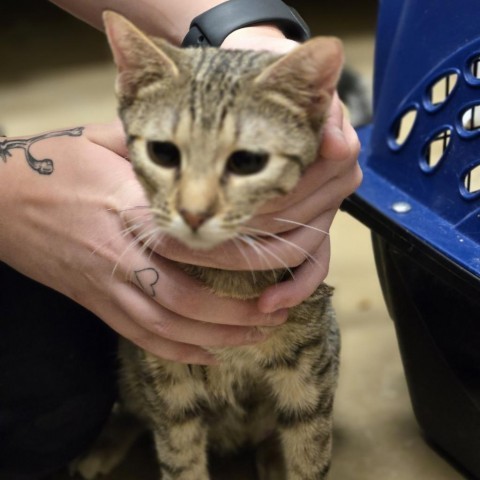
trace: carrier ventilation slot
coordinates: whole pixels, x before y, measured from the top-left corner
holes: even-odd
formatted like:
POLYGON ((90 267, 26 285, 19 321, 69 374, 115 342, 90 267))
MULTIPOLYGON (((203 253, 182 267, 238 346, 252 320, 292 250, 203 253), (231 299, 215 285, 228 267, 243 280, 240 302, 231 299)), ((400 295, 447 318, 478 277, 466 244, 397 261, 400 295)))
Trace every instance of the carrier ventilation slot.
POLYGON ((438 106, 443 103, 448 99, 456 85, 458 79, 458 75, 453 73, 454 74, 449 74, 442 77, 431 87, 430 92, 430 103, 434 106, 438 106))
POLYGON ((409 136, 412 130, 416 120, 417 116, 417 111, 414 109, 410 109, 403 114, 396 122, 394 128, 394 139, 397 146, 401 146, 405 143, 409 136))
POLYGON ((470 194, 474 194, 480 192, 480 165, 478 165, 469 171, 465 177, 465 188, 470 194))
POLYGON ((464 129, 468 131, 475 131, 480 130, 480 104, 475 105, 464 112, 462 118, 462 124, 464 129))
POLYGON ((478 56, 474 58, 471 63, 471 72, 472 74, 475 78, 480 79, 480 56, 478 56))
POLYGON ((431 169, 435 168, 442 158, 444 154, 447 149, 451 139, 451 130, 447 129, 437 134, 427 145, 425 152, 425 159, 428 166, 431 169))

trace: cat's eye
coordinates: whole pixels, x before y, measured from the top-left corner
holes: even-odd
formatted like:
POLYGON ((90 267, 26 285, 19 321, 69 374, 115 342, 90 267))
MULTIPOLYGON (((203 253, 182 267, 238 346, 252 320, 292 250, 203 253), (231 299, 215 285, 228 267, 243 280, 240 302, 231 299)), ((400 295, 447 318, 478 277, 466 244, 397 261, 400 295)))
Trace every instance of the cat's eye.
POLYGON ((181 160, 181 155, 180 151, 176 145, 172 142, 152 141, 147 142, 147 148, 150 159, 156 164, 162 167, 167 168, 179 168, 181 160))
POLYGON ((269 157, 267 153, 263 152, 253 152, 244 150, 240 150, 233 153, 228 159, 226 167, 227 172, 237 175, 250 175, 261 172, 268 162, 269 157))

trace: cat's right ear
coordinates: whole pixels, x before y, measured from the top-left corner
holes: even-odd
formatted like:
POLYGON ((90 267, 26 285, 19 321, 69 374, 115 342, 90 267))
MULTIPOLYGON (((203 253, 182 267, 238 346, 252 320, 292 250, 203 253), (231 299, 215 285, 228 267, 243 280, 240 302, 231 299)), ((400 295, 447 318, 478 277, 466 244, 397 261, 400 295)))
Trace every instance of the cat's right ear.
POLYGON ((103 16, 105 30, 113 55, 114 61, 118 70, 116 85, 117 94, 123 98, 131 98, 135 96, 139 88, 153 81, 177 78, 179 74, 178 68, 172 59, 165 53, 148 37, 123 16, 112 11, 104 11, 103 16))

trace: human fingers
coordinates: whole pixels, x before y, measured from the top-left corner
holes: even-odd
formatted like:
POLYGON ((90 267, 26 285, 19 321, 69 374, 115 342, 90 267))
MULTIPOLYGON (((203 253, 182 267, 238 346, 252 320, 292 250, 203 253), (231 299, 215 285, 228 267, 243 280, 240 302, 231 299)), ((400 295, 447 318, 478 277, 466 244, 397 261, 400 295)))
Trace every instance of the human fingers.
MULTIPOLYGON (((269 330, 264 328, 260 329, 256 325, 277 325, 286 321, 287 311, 263 314, 259 312, 253 300, 247 301, 232 300, 215 296, 201 284, 182 271, 173 263, 157 257, 153 260, 151 254, 144 258, 145 254, 134 251, 130 254, 121 256, 110 278, 108 291, 114 307, 105 311, 105 303, 102 298, 99 316, 120 334, 139 346, 162 358, 184 362, 209 363, 211 359, 204 349, 215 347, 249 345, 264 341, 267 337, 269 330), (186 317, 178 312, 186 313, 186 317)), ((96 311, 98 307, 90 305, 91 310, 96 311)))
MULTIPOLYGON (((338 209, 344 199, 358 188, 362 179, 362 173, 357 160, 360 149, 360 145, 357 134, 346 116, 345 117, 338 107, 333 115, 335 127, 328 130, 326 134, 325 148, 320 150, 322 157, 313 164, 300 182, 300 186, 292 194, 285 205, 278 203, 268 213, 258 214, 250 220, 249 225, 256 228, 260 226, 270 232, 281 233, 296 228, 302 224, 306 225, 326 212, 333 209, 338 209), (337 148, 343 141, 338 141, 338 136, 335 132, 340 122, 342 123, 341 137, 343 137, 348 148, 342 152, 341 148, 337 148), (311 190, 310 195, 304 194, 311 190)), ((329 230, 329 225, 324 229, 329 230)))
MULTIPOLYGON (((255 228, 262 228, 267 231, 278 234, 297 228, 304 225, 308 228, 308 224, 323 214, 333 209, 338 209, 344 199, 356 189, 361 180, 361 170, 356 168, 352 172, 348 173, 349 179, 342 176, 336 176, 332 178, 320 188, 316 189, 308 196, 295 203, 289 204, 282 209, 263 214, 255 215, 248 223, 249 226, 255 228)), ((322 226, 328 233, 329 225, 325 224, 322 226)))
POLYGON ((320 246, 317 252, 313 256, 316 261, 306 261, 294 271, 295 277, 274 285, 266 289, 259 298, 258 303, 259 309, 264 312, 274 312, 280 309, 290 308, 299 304, 310 296, 324 280, 328 274, 330 254, 330 241, 328 237, 320 246))
POLYGON ((237 326, 268 326, 281 324, 285 319, 285 314, 281 312, 273 316, 263 314, 257 310, 255 301, 233 299, 216 295, 207 289, 203 283, 182 271, 175 263, 159 256, 155 256, 155 261, 152 256, 148 262, 144 262, 135 267, 130 274, 130 281, 142 289, 145 294, 151 297, 154 301, 165 309, 179 316, 213 324, 237 326))
POLYGON ((250 254, 255 266, 261 267, 268 261, 270 268, 295 268, 306 262, 316 262, 314 256, 320 246, 329 236, 329 229, 337 209, 333 209, 323 213, 308 224, 302 225, 287 231, 280 234, 271 234, 261 229, 247 229, 246 231, 250 233, 252 237, 250 242, 252 251, 250 254))
POLYGON ((257 343, 266 340, 266 330, 255 327, 235 326, 211 323, 207 321, 198 321, 176 314, 159 304, 152 298, 147 297, 142 289, 135 288, 131 285, 124 284, 121 288, 116 289, 116 301, 128 316, 136 319, 136 324, 142 327, 148 338, 157 338, 166 339, 176 343, 197 346, 205 348, 246 345, 257 343))
POLYGON ((213 356, 204 349, 198 346, 182 343, 156 335, 136 322, 137 314, 131 315, 127 314, 124 308, 120 308, 116 300, 108 300, 104 299, 96 309, 92 307, 92 311, 123 338, 127 339, 139 347, 158 357, 168 360, 184 363, 201 364, 207 365, 216 363, 213 356))

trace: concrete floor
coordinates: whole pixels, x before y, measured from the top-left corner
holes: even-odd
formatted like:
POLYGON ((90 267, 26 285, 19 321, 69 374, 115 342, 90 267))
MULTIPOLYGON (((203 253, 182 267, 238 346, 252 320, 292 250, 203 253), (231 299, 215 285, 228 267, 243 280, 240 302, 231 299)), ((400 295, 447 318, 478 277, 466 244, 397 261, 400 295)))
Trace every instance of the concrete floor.
MULTIPOLYGON (((343 335, 343 345, 340 384, 336 402, 335 439, 332 480, 454 480, 463 478, 425 443, 413 417, 397 347, 393 324, 388 317, 379 288, 371 251, 368 230, 344 213, 339 213, 331 233, 333 253, 328 282, 336 287, 335 303, 343 335)), ((9 42, 0 47, 3 64, 0 82, 0 123, 10 135, 31 134, 56 128, 110 120, 116 115, 112 88, 114 72, 102 36, 52 11, 51 24, 42 13, 40 23, 35 16, 15 17, 14 25, 6 23, 9 42)), ((371 79, 373 48, 373 17, 371 8, 355 17, 355 12, 343 23, 336 14, 337 23, 331 23, 323 12, 307 12, 314 31, 337 34, 344 38, 349 62, 371 79)), ((143 444, 139 444, 126 463, 107 479, 114 480, 150 480, 155 478, 154 462, 143 444)), ((304 1, 306 10, 313 7, 304 1)))

